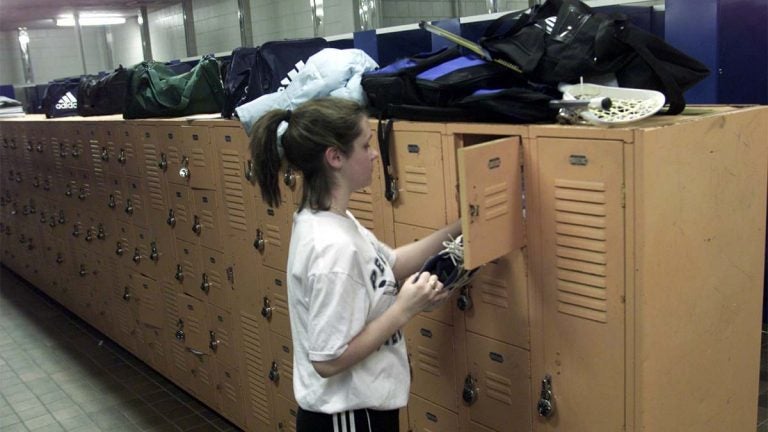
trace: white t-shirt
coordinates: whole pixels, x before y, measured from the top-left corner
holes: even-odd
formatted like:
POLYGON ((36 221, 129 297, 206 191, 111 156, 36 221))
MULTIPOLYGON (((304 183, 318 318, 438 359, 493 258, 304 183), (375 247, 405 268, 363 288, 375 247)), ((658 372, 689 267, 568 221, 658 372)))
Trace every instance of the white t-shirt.
POLYGON ((347 349, 349 341, 359 333, 367 323, 379 316, 395 302, 398 286, 391 268, 394 264, 395 256, 392 249, 380 242, 348 212, 346 217, 327 211, 314 212, 306 209, 294 215, 287 269, 287 284, 294 352, 294 367, 293 386, 298 405, 307 410, 331 414, 353 409, 366 408, 385 410, 400 408, 407 404, 410 381, 410 374, 403 332, 399 330, 383 346, 349 369, 329 378, 322 378, 315 370, 310 361, 325 361, 337 358, 347 349))

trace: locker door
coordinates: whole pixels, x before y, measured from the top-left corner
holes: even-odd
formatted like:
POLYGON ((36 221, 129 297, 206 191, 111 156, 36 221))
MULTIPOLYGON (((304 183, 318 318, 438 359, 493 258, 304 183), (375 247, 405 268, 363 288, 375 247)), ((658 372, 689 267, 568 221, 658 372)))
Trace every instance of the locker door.
POLYGON ((124 208, 122 210, 135 225, 143 227, 148 227, 148 211, 146 203, 147 192, 145 184, 143 179, 136 177, 126 177, 124 180, 125 196, 124 208))
POLYGON ((171 279, 174 277, 178 260, 175 249, 175 243, 172 231, 164 224, 162 225, 153 225, 149 231, 150 238, 149 241, 149 256, 148 269, 149 275, 156 280, 167 279, 171 279))
POLYGON ((432 403, 418 396, 411 395, 409 399, 408 410, 410 421, 410 429, 414 432, 458 432, 459 428, 458 415, 453 412, 432 403))
POLYGON ((202 273, 202 262, 199 249, 199 246, 179 239, 176 240, 176 249, 178 261, 177 268, 174 276, 181 286, 183 292, 198 299, 205 300, 205 295, 201 289, 202 273))
POLYGON ((382 167, 381 163, 375 163, 374 166, 373 178, 371 186, 362 189, 358 191, 353 192, 350 198, 348 208, 363 226, 372 231, 379 240, 389 245, 394 245, 394 238, 392 237, 393 225, 393 221, 392 206, 388 203, 384 197, 382 167))
POLYGON ((168 190, 169 202, 169 208, 166 220, 166 224, 171 227, 176 238, 184 240, 191 243, 198 243, 198 238, 196 234, 193 230, 193 224, 195 212, 194 205, 194 197, 192 194, 192 190, 185 186, 169 184, 168 190))
POLYGON ((261 307, 262 315, 269 323, 271 331, 287 338, 291 337, 290 319, 289 317, 286 274, 287 273, 264 267, 263 272, 263 280, 266 288, 266 292, 261 307))
POLYGON ((218 251, 200 246, 201 267, 200 284, 201 298, 205 298, 208 302, 226 310, 230 310, 233 293, 232 277, 231 265, 226 259, 224 254, 218 251))
POLYGON ((290 240, 290 231, 292 224, 292 207, 284 204, 278 208, 270 207, 257 197, 258 201, 256 206, 257 212, 257 219, 260 227, 257 231, 255 244, 262 255, 263 263, 265 265, 281 271, 285 271, 290 240))
POLYGON ((520 158, 520 137, 510 137, 464 148, 458 150, 459 191, 462 220, 462 229, 464 248, 464 267, 471 269, 504 255, 524 245, 524 228, 522 220, 522 182, 520 158))
POLYGON ((275 398, 275 413, 277 424, 277 432, 296 432, 296 421, 298 410, 298 404, 294 401, 288 400, 282 396, 278 395, 275 398))
POLYGON ((398 183, 398 197, 393 203, 394 221, 408 224, 437 229, 442 227, 447 223, 445 187, 443 173, 442 135, 434 132, 394 131, 392 138, 393 159, 395 167, 395 173, 398 183))
POLYGON ((146 180, 147 202, 148 210, 150 214, 151 224, 159 223, 159 221, 166 221, 169 216, 170 206, 169 200, 171 196, 166 196, 167 185, 164 172, 167 168, 167 158, 159 147, 157 135, 157 128, 153 126, 137 125, 134 128, 134 134, 138 135, 135 139, 141 143, 139 152, 143 158, 142 163, 143 176, 146 180))
POLYGON ((462 398, 469 407, 471 420, 496 430, 527 431, 532 429, 531 417, 532 413, 530 358, 528 351, 505 344, 471 333, 467 333, 467 358, 469 369, 462 391, 462 398))
POLYGON ((191 375, 190 384, 190 388, 193 394, 199 399, 205 403, 211 405, 217 410, 222 409, 217 404, 215 385, 217 370, 214 362, 209 356, 192 351, 187 357, 191 375))
POLYGON ((525 258, 522 250, 517 250, 487 264, 478 271, 468 291, 472 306, 464 311, 466 330, 523 348, 530 349, 529 340, 530 336, 527 281, 526 275, 525 258))
POLYGON ((254 196, 255 180, 255 171, 249 153, 247 137, 242 128, 228 127, 213 127, 212 132, 212 138, 213 146, 218 153, 218 166, 223 195, 221 200, 222 210, 222 234, 226 236, 249 237, 256 229, 254 196))
POLYGON ((136 287, 140 284, 141 275, 135 272, 127 271, 122 278, 118 278, 118 283, 113 284, 112 297, 110 302, 114 321, 113 329, 115 337, 120 344, 133 353, 137 353, 139 344, 138 336, 141 334, 137 329, 137 315, 138 301, 137 303, 139 289, 136 287))
POLYGON ((114 242, 113 247, 114 247, 113 252, 118 262, 125 267, 132 269, 135 265, 132 260, 135 250, 137 241, 134 231, 134 227, 128 223, 118 221, 116 225, 116 231, 113 237, 114 242))
POLYGON ((218 173, 216 165, 216 158, 210 140, 210 128, 206 126, 181 126, 181 132, 186 159, 182 164, 182 168, 187 168, 187 171, 180 171, 180 175, 186 174, 188 176, 189 184, 192 188, 201 189, 216 190, 218 183, 218 173))
POLYGON ((273 333, 271 337, 272 354, 273 356, 269 374, 269 378, 277 394, 278 394, 290 401, 295 401, 295 397, 293 391, 293 348, 291 340, 273 333))
POLYGON ((151 241, 151 235, 148 229, 137 226, 133 226, 135 241, 130 250, 132 266, 131 267, 136 271, 145 275, 149 274, 151 269, 151 261, 150 257, 152 252, 150 243, 151 241))
POLYGON ((142 358, 154 369, 167 376, 170 375, 166 361, 165 346, 166 344, 163 339, 163 329, 152 326, 142 325, 140 329, 144 343, 143 348, 144 353, 142 358))
POLYGON ((199 240, 199 244, 218 251, 223 251, 222 234, 219 214, 218 195, 216 191, 206 190, 193 190, 193 195, 195 211, 192 221, 192 232, 196 235, 199 240))
POLYGON ((190 351, 198 356, 203 357, 209 350, 210 335, 208 331, 207 308, 204 302, 194 298, 185 294, 178 294, 178 303, 180 316, 183 321, 184 340, 184 344, 190 351))
POLYGON ((224 365, 228 368, 237 368, 237 356, 239 352, 236 347, 239 345, 236 339, 235 330, 235 325, 229 312, 215 306, 209 305, 209 321, 208 326, 210 339, 209 340, 209 350, 207 351, 219 364, 224 365))
POLYGON ((218 404, 221 408, 221 413, 228 419, 238 425, 244 425, 244 401, 242 389, 239 380, 239 372, 237 368, 227 366, 217 361, 216 366, 217 371, 216 388, 218 404))
POLYGON ((136 294, 138 306, 137 309, 137 320, 143 324, 158 328, 163 327, 165 318, 163 296, 159 284, 147 276, 141 275, 134 287, 136 294))
POLYGON ((269 330, 258 313, 250 313, 255 310, 242 308, 240 312, 240 327, 242 338, 242 353, 237 357, 240 361, 240 368, 245 397, 245 405, 246 423, 249 429, 256 430, 270 430, 274 429, 273 404, 273 398, 268 379, 271 360, 271 354, 269 338, 269 330))
POLYGON ((185 186, 189 186, 190 177, 184 177, 180 176, 180 169, 183 167, 188 168, 189 154, 183 143, 180 126, 174 125, 162 125, 157 128, 159 139, 159 144, 161 151, 161 159, 166 164, 163 170, 166 180, 170 183, 185 186))
POLYGON ((116 124, 115 133, 115 137, 117 156, 117 161, 123 168, 124 175, 139 177, 143 174, 143 158, 140 135, 138 126, 123 122, 116 124))
MULTIPOLYGON (((556 409, 554 417, 543 422, 541 430, 621 430, 624 424, 625 388, 625 311, 622 299, 624 294, 624 211, 622 207, 623 161, 623 146, 621 142, 566 139, 540 139, 536 144, 538 190, 533 191, 532 200, 538 195, 540 204, 541 266, 542 312, 544 373, 551 375, 556 409), (583 396, 586 388, 590 389, 588 398, 583 396)), ((544 377, 533 377, 536 383, 544 377)))
POLYGON ((412 373, 411 392, 454 412, 458 409, 457 391, 455 387, 456 381, 456 369, 454 360, 453 327, 425 318, 418 316, 408 323, 404 329, 407 340, 412 373))

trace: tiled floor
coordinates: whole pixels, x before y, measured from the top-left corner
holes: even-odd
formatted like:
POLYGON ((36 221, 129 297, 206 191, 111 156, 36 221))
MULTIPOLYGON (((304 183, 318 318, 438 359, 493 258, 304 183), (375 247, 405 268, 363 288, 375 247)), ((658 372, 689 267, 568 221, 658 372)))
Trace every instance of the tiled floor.
POLYGON ((58 431, 84 432, 99 431, 121 432, 126 431, 234 431, 238 429, 145 365, 135 357, 106 338, 102 334, 26 283, 4 267, 0 267, 0 432, 29 431, 39 432, 58 431))
MULTIPOLYGON (((142 362, 5 268, 0 266, 0 432, 29 431, 40 432, 57 431, 80 432, 103 431, 117 432, 128 431, 234 431, 238 429, 146 366, 142 362)), ((763 334, 757 432, 768 432, 768 326, 763 334)))

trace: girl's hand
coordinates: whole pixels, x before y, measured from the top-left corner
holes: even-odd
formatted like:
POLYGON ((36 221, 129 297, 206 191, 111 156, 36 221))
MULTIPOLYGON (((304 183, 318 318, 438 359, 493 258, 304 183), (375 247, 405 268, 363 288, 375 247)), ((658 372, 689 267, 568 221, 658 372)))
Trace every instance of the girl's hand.
POLYGON ((442 283, 438 280, 437 276, 427 272, 423 272, 407 278, 403 284, 398 294, 396 303, 403 311, 410 318, 430 307, 435 304, 439 304, 450 296, 450 292, 444 291, 442 283))

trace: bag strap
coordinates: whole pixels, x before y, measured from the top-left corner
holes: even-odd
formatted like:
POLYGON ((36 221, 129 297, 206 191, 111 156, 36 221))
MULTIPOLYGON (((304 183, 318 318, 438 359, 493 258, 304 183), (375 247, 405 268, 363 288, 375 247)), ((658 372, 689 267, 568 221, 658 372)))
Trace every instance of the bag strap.
POLYGON ((377 132, 380 154, 383 166, 385 181, 385 197, 387 201, 392 202, 396 200, 398 194, 397 181, 393 175, 393 169, 391 163, 390 146, 394 120, 390 119, 384 120, 381 116, 378 121, 378 127, 377 132))
POLYGON ((535 14, 535 12, 532 8, 530 13, 526 10, 511 12, 500 17, 493 21, 486 29, 482 38, 480 39, 485 39, 495 37, 505 37, 513 35, 517 33, 526 25, 530 22, 531 16, 535 14), (512 22, 511 28, 502 34, 496 34, 497 30, 512 22))
POLYGON ((636 36, 639 33, 630 31, 630 26, 626 25, 621 34, 623 35, 622 40, 635 50, 640 57, 646 62, 653 72, 656 77, 661 81, 667 99, 668 109, 660 114, 676 115, 680 113, 684 110, 686 105, 683 92, 680 87, 667 71, 665 67, 650 51, 647 47, 646 43, 640 38, 632 36, 633 32, 636 36))

